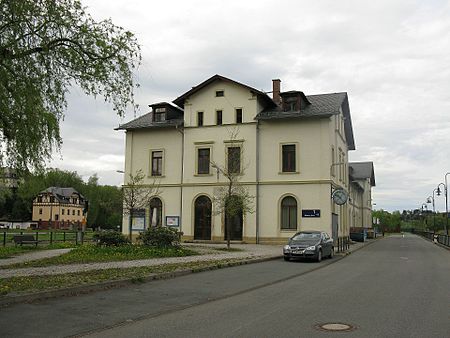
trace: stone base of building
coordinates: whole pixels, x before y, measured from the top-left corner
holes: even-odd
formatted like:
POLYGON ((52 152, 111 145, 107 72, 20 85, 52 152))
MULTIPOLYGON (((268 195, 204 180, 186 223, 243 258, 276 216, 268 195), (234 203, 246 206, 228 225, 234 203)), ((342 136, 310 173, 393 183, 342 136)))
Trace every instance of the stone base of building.
MULTIPOLYGON (((199 243, 216 244, 220 244, 227 243, 223 236, 212 236, 211 240, 195 240, 193 236, 188 236, 184 235, 182 238, 182 242, 192 242, 199 243)), ((259 237, 259 244, 270 245, 277 245, 286 244, 288 239, 284 237, 259 237)), ((236 240, 232 240, 231 243, 236 244, 256 244, 256 237, 243 237, 242 241, 236 240)))

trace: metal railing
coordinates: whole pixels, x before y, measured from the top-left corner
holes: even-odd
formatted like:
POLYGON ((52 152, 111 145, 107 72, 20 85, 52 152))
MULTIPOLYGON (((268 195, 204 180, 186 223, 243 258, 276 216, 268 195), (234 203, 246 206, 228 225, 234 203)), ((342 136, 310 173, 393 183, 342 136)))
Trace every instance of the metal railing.
POLYGON ((34 239, 38 241, 38 245, 50 245, 58 243, 74 243, 75 245, 82 244, 89 241, 93 241, 93 236, 92 232, 72 231, 8 231, 0 231, 0 239, 1 243, 0 245, 4 247, 10 245, 14 245, 13 238, 16 235, 22 235, 26 234, 34 236, 34 239))
POLYGON ((414 229, 411 229, 411 232, 426 238, 432 241, 434 241, 445 246, 450 247, 450 236, 427 231, 418 230, 414 229))

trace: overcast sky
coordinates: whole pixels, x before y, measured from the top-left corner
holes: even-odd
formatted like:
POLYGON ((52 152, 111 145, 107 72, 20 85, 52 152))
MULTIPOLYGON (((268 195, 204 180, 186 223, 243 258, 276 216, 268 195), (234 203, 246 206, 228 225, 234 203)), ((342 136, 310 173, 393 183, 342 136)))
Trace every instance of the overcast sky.
MULTIPOLYGON (((450 45, 450 1, 429 0, 425 1, 404 0, 350 1, 341 0, 247 1, 143 1, 81 0, 96 20, 111 18, 113 22, 135 33, 142 47, 143 62, 136 75, 142 86, 136 94, 141 108, 139 115, 147 113, 149 103, 172 100, 214 74, 219 74, 264 91, 270 91, 272 78, 281 78, 283 90, 302 90, 306 95, 344 91, 348 93, 357 151, 350 151, 350 161, 374 161, 376 184, 372 194, 377 209, 398 210, 418 208, 450 171, 450 45)), ((101 184, 121 185, 123 176, 115 171, 124 168, 124 132, 112 129, 133 118, 131 111, 124 120, 119 119, 103 100, 86 97, 78 88, 73 88, 62 129, 63 143, 61 154, 57 154, 50 166, 76 171, 86 179, 95 172, 99 175, 101 184)), ((444 197, 436 198, 436 210, 445 210, 444 197)))

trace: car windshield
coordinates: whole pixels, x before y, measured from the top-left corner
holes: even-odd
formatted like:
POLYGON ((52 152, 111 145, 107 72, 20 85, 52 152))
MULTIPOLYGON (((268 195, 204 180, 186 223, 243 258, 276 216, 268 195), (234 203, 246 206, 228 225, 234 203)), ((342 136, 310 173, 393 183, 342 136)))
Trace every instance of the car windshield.
POLYGON ((320 239, 320 233, 300 233, 296 235, 292 238, 293 241, 306 240, 316 240, 320 239))

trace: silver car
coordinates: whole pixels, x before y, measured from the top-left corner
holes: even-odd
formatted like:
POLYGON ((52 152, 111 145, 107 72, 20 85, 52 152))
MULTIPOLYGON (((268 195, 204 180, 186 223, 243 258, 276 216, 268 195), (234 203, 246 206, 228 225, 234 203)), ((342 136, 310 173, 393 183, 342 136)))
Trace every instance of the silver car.
POLYGON ((290 238, 288 244, 284 246, 283 250, 284 260, 288 261, 293 258, 309 258, 319 262, 325 257, 332 258, 334 254, 333 240, 326 232, 320 231, 300 231, 290 238))

